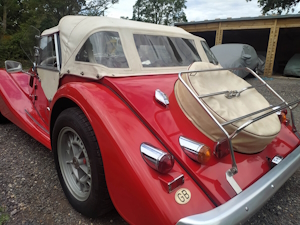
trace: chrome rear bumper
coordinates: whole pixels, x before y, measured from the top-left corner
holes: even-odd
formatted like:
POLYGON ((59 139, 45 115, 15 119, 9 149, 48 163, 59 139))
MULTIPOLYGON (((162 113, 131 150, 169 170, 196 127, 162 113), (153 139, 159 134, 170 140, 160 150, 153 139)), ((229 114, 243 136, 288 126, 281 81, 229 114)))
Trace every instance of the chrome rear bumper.
POLYGON ((214 209, 204 213, 190 216, 183 218, 178 221, 177 225, 197 225, 220 224, 237 224, 244 221, 254 214, 258 210, 272 197, 275 193, 288 179, 300 166, 300 145, 291 153, 285 158, 277 165, 261 178, 252 185, 230 200, 222 205, 214 209))

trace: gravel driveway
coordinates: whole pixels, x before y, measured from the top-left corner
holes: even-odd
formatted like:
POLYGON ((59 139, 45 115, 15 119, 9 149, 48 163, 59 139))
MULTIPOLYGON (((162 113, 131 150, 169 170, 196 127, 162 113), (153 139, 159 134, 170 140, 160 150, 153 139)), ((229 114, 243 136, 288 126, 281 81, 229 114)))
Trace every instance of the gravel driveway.
MULTIPOLYGON (((10 217, 8 224, 115 224, 127 224, 118 214, 115 209, 104 217, 97 219, 89 219, 76 212, 70 205, 65 197, 58 180, 55 169, 55 166, 51 152, 13 124, 9 123, 0 125, 0 207, 5 210, 10 217)), ((300 170, 298 170, 281 188, 260 211, 245 224, 300 224, 300 170)), ((292 100, 300 96, 300 79, 267 79, 269 84, 285 98, 292 100)), ((297 126, 300 130, 300 106, 296 111, 297 126)), ((268 92, 262 91, 267 98, 272 104, 274 97, 268 92)), ((246 80, 253 84, 258 83, 257 79, 251 78, 246 80)))

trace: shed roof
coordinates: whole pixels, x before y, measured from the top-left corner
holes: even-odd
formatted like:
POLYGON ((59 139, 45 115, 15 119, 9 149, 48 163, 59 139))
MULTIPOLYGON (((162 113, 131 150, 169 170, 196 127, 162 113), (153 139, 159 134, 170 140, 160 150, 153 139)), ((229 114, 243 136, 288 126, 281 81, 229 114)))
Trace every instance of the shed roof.
MULTIPOLYGON (((245 21, 265 20, 278 19, 285 19, 296 18, 300 18, 300 14, 288 14, 286 15, 271 15, 267 16, 249 17, 231 18, 222 19, 208 20, 200 21, 196 21, 180 23, 175 23, 175 26, 191 25, 202 24, 213 23, 226 22, 245 21)), ((300 24, 299 25, 300 27, 300 24)))

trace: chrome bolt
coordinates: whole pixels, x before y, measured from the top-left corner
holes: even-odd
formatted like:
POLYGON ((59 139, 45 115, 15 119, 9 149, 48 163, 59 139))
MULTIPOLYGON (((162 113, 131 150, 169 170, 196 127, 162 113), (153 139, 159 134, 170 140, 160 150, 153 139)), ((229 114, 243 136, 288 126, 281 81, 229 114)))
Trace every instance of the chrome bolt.
POLYGON ((248 207, 245 207, 245 210, 248 211, 249 210, 248 207))
POLYGON ((272 183, 271 188, 274 188, 274 185, 272 183))

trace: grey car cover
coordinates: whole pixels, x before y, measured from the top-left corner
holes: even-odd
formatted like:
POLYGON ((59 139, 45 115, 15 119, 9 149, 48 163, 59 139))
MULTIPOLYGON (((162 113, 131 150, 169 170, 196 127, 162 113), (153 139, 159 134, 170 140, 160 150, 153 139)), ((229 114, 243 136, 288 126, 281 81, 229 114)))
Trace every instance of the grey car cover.
POLYGON ((288 62, 285 67, 284 72, 283 74, 286 75, 300 76, 300 54, 295 54, 288 62))
MULTIPOLYGON (((255 69, 262 63, 260 59, 259 59, 255 50, 252 46, 245 44, 220 44, 222 45, 217 45, 212 47, 211 50, 214 54, 223 68, 249 67, 249 68, 254 70, 255 69)), ((249 74, 247 71, 241 70, 232 71, 235 73, 235 74, 242 78, 243 78, 249 74)))

